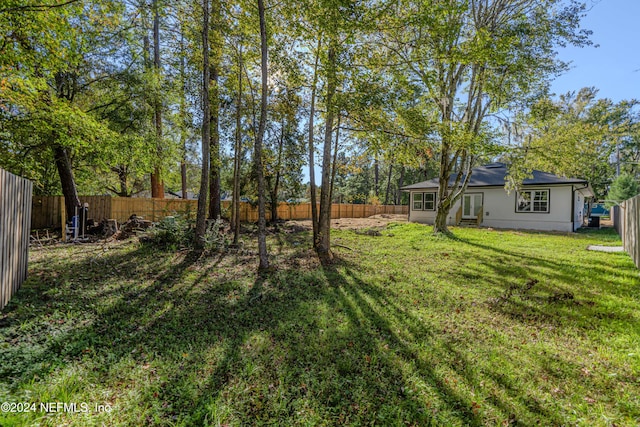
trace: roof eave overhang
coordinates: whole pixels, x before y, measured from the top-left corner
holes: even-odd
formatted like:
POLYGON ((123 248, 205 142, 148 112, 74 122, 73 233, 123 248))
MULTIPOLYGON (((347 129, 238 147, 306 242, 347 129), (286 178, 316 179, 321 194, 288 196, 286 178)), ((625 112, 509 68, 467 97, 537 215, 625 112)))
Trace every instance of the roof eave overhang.
POLYGON ((576 188, 575 191, 578 191, 584 195, 582 196, 589 197, 595 197, 595 193, 593 189, 589 183, 583 182, 582 184, 586 186, 580 188, 576 188))
MULTIPOLYGON (((530 183, 523 183, 521 187, 529 187, 550 186, 555 187, 559 186, 582 185, 588 185, 584 189, 588 188, 593 195, 593 191, 586 181, 580 181, 576 180, 576 181, 565 182, 561 183, 546 183, 542 182, 530 183)), ((402 191, 408 192, 414 190, 425 190, 438 189, 438 186, 431 186, 419 187, 407 186, 400 189, 402 191)), ((473 185, 469 184, 466 188, 499 188, 504 187, 504 184, 496 185, 481 184, 477 184, 473 185)), ((452 187, 448 187, 451 189, 452 187)))

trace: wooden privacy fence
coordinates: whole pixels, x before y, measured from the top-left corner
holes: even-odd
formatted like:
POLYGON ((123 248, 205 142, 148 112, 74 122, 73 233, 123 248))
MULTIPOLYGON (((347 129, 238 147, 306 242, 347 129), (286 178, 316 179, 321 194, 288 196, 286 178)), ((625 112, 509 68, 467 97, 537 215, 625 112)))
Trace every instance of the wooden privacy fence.
POLYGON ((27 277, 28 259, 28 251, 30 235, 30 222, 32 202, 32 182, 0 169, 0 310, 3 309, 27 277))
POLYGON ((622 235, 621 215, 621 211, 620 206, 614 206, 610 209, 610 213, 614 228, 621 237, 622 235))
MULTIPOLYGON (((116 219, 120 224, 134 214, 150 221, 158 221, 165 217, 178 214, 194 219, 197 211, 197 200, 136 198, 127 198, 104 196, 80 196, 81 204, 88 203, 88 218, 98 221, 105 219, 116 219)), ((33 198, 32 229, 51 228, 61 227, 64 215, 64 201, 62 196, 37 196, 33 198)), ((345 204, 332 204, 332 218, 363 218, 378 214, 408 214, 408 206, 382 205, 345 204)), ((277 209, 279 219, 311 219, 311 203, 294 204, 280 203, 277 209)), ((258 212, 257 208, 248 203, 240 202, 240 221, 256 222, 258 218, 258 212)), ((223 217, 230 217, 231 201, 222 201, 223 217)), ((267 220, 272 216, 267 209, 267 220)))
POLYGON ((623 241, 624 250, 631 256, 637 268, 640 268, 640 196, 636 196, 621 203, 616 210, 614 224, 620 235, 623 241))

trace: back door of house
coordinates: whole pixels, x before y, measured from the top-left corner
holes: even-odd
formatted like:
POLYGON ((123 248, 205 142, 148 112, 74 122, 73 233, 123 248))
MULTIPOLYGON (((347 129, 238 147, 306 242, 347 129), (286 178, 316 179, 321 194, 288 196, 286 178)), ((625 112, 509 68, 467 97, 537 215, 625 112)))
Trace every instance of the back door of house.
POLYGON ((478 216, 482 208, 483 198, 483 193, 473 193, 469 194, 463 194, 463 206, 462 217, 465 219, 476 219, 478 216))

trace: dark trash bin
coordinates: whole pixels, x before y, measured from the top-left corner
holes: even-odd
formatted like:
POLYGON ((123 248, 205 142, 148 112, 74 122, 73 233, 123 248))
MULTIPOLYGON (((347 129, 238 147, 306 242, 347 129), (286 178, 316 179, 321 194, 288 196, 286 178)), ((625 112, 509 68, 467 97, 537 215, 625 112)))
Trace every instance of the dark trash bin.
POLYGON ((588 222, 588 227, 599 228, 600 226, 600 217, 598 216, 590 216, 588 222))

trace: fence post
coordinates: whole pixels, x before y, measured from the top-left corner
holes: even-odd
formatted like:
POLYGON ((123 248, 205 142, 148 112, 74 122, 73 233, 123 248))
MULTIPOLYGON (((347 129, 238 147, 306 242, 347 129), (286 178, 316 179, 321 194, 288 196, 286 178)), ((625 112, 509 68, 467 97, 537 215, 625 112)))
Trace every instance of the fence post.
POLYGON ((64 196, 60 197, 62 198, 60 206, 61 206, 60 211, 60 215, 62 234, 62 240, 66 242, 66 205, 64 200, 64 196))

